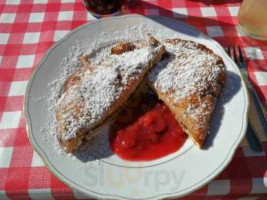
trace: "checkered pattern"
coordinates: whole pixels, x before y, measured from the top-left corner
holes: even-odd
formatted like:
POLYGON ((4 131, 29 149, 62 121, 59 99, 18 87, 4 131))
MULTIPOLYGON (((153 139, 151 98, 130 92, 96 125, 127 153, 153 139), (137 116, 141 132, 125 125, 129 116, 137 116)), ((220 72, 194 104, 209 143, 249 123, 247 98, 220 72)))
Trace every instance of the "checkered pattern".
MULTIPOLYGON (((0 199, 85 199, 86 197, 70 189, 51 174, 45 167, 38 155, 34 153, 26 135, 25 119, 22 113, 24 95, 26 86, 31 73, 45 53, 53 43, 75 28, 94 18, 86 12, 80 0, 0 0, 0 132, 0 199)), ((238 32, 236 16, 240 5, 240 0, 233 0, 229 1, 223 0, 148 0, 144 1, 128 0, 124 9, 124 13, 139 13, 147 15, 157 15, 166 16, 181 20, 194 26, 206 34, 212 37, 224 46, 232 44, 240 44, 244 52, 250 59, 248 63, 250 77, 254 84, 263 103, 267 101, 267 43, 255 41, 238 32)), ((246 147, 238 149, 230 165, 214 180, 204 187, 183 199, 267 199, 267 146, 265 142, 265 152, 257 154, 246 147)))

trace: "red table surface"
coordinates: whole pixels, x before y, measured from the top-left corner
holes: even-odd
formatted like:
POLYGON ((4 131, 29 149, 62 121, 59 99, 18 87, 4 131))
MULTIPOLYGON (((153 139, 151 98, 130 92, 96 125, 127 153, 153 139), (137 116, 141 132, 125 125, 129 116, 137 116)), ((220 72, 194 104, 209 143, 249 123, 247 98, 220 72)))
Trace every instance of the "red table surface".
MULTIPOLYGON (((34 0, 0 0, 0 199, 76 199, 80 198, 78 194, 54 177, 42 163, 32 148, 27 137, 25 118, 22 111, 25 88, 33 70, 38 64, 47 50, 59 39, 68 32, 93 19, 84 8, 80 0, 34 0)), ((234 44, 241 45, 244 52, 249 59, 248 64, 250 77, 256 88, 262 102, 266 107, 267 91, 267 43, 253 40, 237 32, 237 12, 241 2, 237 0, 159 0, 144 1, 128 0, 124 13, 137 13, 147 15, 157 15, 175 18, 194 26, 204 33, 212 37, 225 47, 234 44)), ((239 147, 230 165, 212 182, 183 199, 244 199, 241 197, 251 197, 251 199, 267 199, 267 143, 264 143, 264 153, 254 153, 247 147, 239 147)))

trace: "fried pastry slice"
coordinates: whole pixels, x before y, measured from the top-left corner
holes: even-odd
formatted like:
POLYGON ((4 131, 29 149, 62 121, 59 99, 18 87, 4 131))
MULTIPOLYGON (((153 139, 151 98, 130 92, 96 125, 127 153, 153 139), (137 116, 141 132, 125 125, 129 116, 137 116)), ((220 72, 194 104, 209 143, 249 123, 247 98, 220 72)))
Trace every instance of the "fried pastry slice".
POLYGON ((109 118, 120 108, 127 102, 128 98, 132 95, 156 62, 160 60, 165 51, 165 47, 161 44, 155 45, 150 45, 150 38, 146 41, 128 43, 120 42, 114 45, 107 46, 95 52, 91 55, 82 58, 83 67, 70 76, 64 85, 64 92, 57 104, 57 137, 59 142, 66 152, 74 152, 80 145, 84 139, 89 140, 94 134, 94 130, 109 118), (91 61, 86 63, 86 59, 91 61))
POLYGON ((206 138, 210 124, 211 117, 215 107, 216 101, 220 94, 226 79, 225 67, 222 59, 205 46, 191 41, 176 39, 169 39, 162 42, 165 46, 167 51, 166 55, 163 60, 154 67, 147 80, 149 85, 157 94, 160 99, 170 108, 176 119, 181 125, 186 133, 187 133, 197 146, 202 147, 206 138))

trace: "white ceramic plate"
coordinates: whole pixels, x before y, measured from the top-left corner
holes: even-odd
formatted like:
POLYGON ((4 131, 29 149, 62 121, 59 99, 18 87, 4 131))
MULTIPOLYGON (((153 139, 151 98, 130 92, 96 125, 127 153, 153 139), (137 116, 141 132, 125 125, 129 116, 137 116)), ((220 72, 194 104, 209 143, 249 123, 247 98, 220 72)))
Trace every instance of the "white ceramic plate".
MULTIPOLYGON (((180 197, 190 193, 206 184, 218 175, 230 162, 238 145, 244 136, 247 124, 248 98, 245 86, 237 67, 227 55, 219 44, 190 26, 172 19, 159 17, 147 17, 136 15, 125 16, 103 19, 82 26, 71 32, 51 48, 43 58, 29 82, 25 99, 25 112, 27 120, 29 137, 34 148, 52 173, 69 186, 83 193, 97 198, 120 199, 159 199, 169 197, 180 197), (210 132, 204 150, 200 150, 188 139, 183 147, 177 152, 163 158, 150 162, 126 162, 114 155, 103 156, 97 164, 91 159, 86 162, 56 153, 51 142, 44 140, 43 136, 50 133, 40 131, 40 127, 45 126, 49 110, 44 102, 35 100, 44 96, 44 101, 48 101, 51 91, 48 83, 61 76, 59 68, 61 61, 69 52, 69 47, 80 41, 94 41, 101 40, 101 33, 110 31, 107 37, 111 38, 120 36, 130 26, 138 25, 142 24, 143 29, 147 29, 157 37, 166 37, 171 38, 180 37, 204 44, 222 57, 227 68, 227 83, 214 113, 210 132)), ((134 29, 132 34, 128 34, 134 36, 134 29)))

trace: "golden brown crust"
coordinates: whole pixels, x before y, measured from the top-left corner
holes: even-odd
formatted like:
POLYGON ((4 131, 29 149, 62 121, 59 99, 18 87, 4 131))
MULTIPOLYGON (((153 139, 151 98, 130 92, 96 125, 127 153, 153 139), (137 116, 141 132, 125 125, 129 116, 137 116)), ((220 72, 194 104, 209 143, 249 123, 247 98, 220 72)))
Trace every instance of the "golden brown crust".
MULTIPOLYGON (((91 138, 94 134, 94 130, 112 116, 123 106, 141 83, 143 81, 149 69, 151 69, 154 64, 160 60, 162 56, 165 52, 164 46, 161 46, 155 53, 150 61, 145 65, 149 66, 143 68, 148 70, 144 70, 138 74, 138 79, 135 74, 135 79, 129 78, 126 85, 123 85, 123 92, 118 97, 111 105, 108 110, 104 113, 101 118, 97 119, 97 121, 91 125, 90 129, 82 127, 76 131, 75 137, 71 137, 67 139, 62 139, 67 130, 69 123, 64 117, 66 115, 71 113, 73 119, 78 119, 85 116, 80 115, 80 114, 85 102, 83 101, 73 101, 66 103, 69 91, 71 87, 79 85, 83 78, 83 74, 88 71, 84 68, 76 72, 69 77, 64 86, 65 92, 61 98, 58 104, 56 118, 57 116, 58 125, 57 129, 59 142, 66 152, 75 152, 78 147, 81 143, 84 138, 91 138)), ((118 76, 114 81, 113 85, 114 84, 119 88, 121 87, 120 82, 121 77, 118 76)), ((88 117, 90 117, 90 110, 87 111, 88 117)), ((89 66, 89 64, 82 62, 85 66, 89 66)))
POLYGON ((154 38, 151 34, 148 34, 149 40, 149 44, 156 47, 157 46, 159 45, 159 41, 154 38))
MULTIPOLYGON (((221 68, 214 81, 206 81, 205 86, 196 92, 187 96, 176 101, 176 97, 172 94, 178 89, 173 88, 167 92, 162 91, 160 88, 155 86, 154 82, 148 81, 149 85, 158 95, 159 99, 163 100, 166 105, 170 108, 176 119, 181 125, 185 131, 199 148, 203 146, 205 139, 207 135, 213 111, 215 107, 216 101, 220 94, 223 86, 226 80, 226 75, 222 59, 216 55, 209 49, 203 45, 199 44, 195 44, 194 48, 196 48, 207 53, 207 54, 211 54, 218 59, 216 66, 221 68)), ((171 39, 165 41, 173 45, 176 45, 181 42, 186 43, 194 43, 190 41, 186 41, 178 39, 171 39)), ((180 92, 181 96, 184 95, 180 92)), ((189 44, 189 48, 191 47, 189 44)))
POLYGON ((71 86, 79 84, 81 80, 81 76, 80 78, 81 72, 82 74, 84 70, 78 70, 68 78, 64 84, 63 88, 63 92, 66 92, 71 86))
POLYGON ((119 42, 111 48, 111 54, 114 54, 119 55, 125 52, 129 51, 133 51, 135 49, 135 45, 133 43, 125 42, 119 42))

